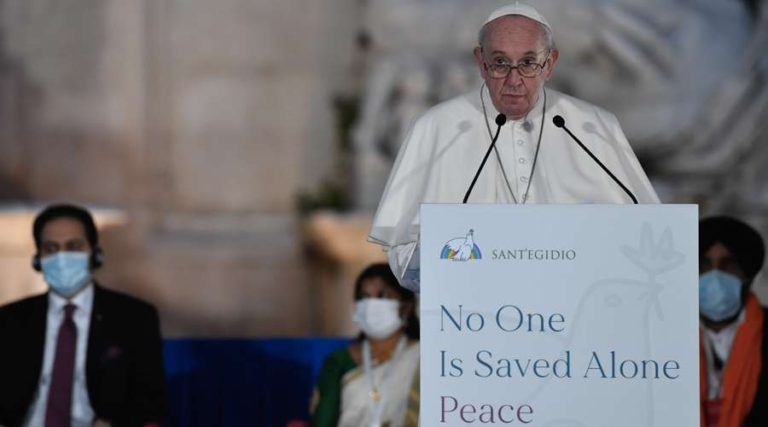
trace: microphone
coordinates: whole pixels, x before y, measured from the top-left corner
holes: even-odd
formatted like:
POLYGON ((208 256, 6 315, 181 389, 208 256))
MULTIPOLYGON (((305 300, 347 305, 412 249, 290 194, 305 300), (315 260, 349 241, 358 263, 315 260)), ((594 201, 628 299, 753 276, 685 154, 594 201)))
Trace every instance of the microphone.
POLYGON ((633 193, 603 164, 569 129, 565 125, 565 121, 563 117, 559 115, 555 115, 553 118, 553 122, 555 126, 564 130, 605 172, 612 178, 614 182, 620 186, 632 200, 634 204, 639 204, 633 193))
POLYGON ((467 191, 462 202, 464 204, 466 204, 468 199, 477 180, 491 152, 495 146, 497 140, 499 136, 501 127, 506 123, 507 119, 504 114, 500 113, 495 119, 495 123, 497 124, 497 128, 496 133, 492 140, 491 144, 488 149, 467 191))

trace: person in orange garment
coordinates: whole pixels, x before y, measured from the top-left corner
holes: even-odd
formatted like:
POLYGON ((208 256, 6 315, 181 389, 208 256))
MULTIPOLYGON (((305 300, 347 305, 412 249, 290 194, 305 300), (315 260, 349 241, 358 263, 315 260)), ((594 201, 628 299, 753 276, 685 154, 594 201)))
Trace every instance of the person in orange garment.
POLYGON ((765 250, 763 239, 755 229, 741 221, 730 217, 712 217, 701 220, 699 228, 700 275, 699 292, 700 318, 700 375, 701 427, 768 427, 768 330, 765 326, 765 309, 760 304, 751 287, 764 262, 765 250))

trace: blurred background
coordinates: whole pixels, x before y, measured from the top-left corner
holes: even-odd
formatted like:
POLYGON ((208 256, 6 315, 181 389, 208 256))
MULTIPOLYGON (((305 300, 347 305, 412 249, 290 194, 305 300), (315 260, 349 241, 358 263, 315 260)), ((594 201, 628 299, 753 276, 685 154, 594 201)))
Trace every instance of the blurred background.
MULTIPOLYGON (((98 214, 107 262, 97 276, 109 287, 141 296, 158 307, 165 337, 291 337, 352 336, 352 279, 368 262, 384 259, 379 248, 365 241, 368 226, 405 130, 416 116, 437 102, 478 87, 480 81, 471 56, 479 27, 491 10, 508 2, 491 0, 0 0, 0 272, 0 304, 46 289, 30 266, 32 216, 48 202, 69 201, 84 204, 98 214)), ((768 236, 768 10, 760 0, 531 0, 551 23, 561 55, 551 86, 615 112, 664 203, 698 203, 702 214, 726 213, 744 218, 768 236)), ((756 291, 768 302, 768 287, 761 278, 756 291)))

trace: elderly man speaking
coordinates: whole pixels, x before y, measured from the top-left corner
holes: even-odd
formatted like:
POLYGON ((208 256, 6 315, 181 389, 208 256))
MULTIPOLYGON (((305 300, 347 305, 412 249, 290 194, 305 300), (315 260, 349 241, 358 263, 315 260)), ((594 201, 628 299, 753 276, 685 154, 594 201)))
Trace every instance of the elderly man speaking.
POLYGON ((518 2, 495 10, 479 31, 479 46, 474 49, 474 56, 484 83, 473 91, 433 107, 415 122, 402 145, 374 219, 368 240, 383 246, 388 255, 390 265, 403 286, 418 290, 419 282, 418 235, 420 203, 520 203, 631 203, 634 197, 641 203, 657 203, 658 199, 614 115, 596 106, 545 87, 545 83, 553 74, 559 53, 555 46, 550 25, 542 15, 531 6, 518 2), (561 127, 564 122, 569 130, 584 143, 583 148, 561 127), (485 167, 478 173, 481 162, 485 167))

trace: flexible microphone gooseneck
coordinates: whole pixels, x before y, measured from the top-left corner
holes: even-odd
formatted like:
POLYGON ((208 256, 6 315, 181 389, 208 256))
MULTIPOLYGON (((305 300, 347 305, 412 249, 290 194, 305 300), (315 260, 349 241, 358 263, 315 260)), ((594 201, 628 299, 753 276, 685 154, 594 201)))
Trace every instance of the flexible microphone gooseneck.
POLYGON ((497 140, 499 136, 501 127, 505 124, 507 119, 505 115, 500 113, 495 119, 495 123, 498 125, 497 130, 495 135, 492 140, 491 144, 488 149, 467 191, 465 195, 462 203, 466 204, 468 199, 477 180, 491 152, 495 146, 497 140))
POLYGON ((553 116, 553 122, 556 127, 561 128, 589 155, 626 193, 632 200, 634 204, 639 204, 633 193, 604 165, 571 131, 565 126, 565 121, 563 117, 559 115, 553 116))

